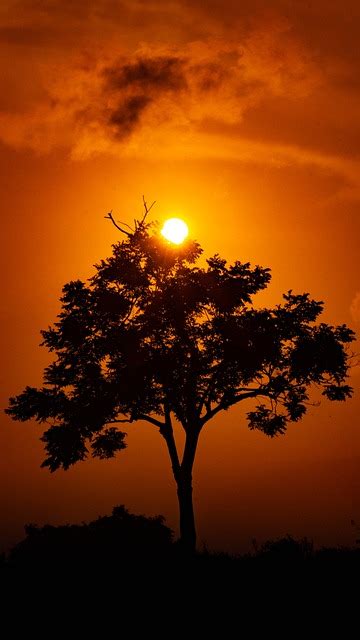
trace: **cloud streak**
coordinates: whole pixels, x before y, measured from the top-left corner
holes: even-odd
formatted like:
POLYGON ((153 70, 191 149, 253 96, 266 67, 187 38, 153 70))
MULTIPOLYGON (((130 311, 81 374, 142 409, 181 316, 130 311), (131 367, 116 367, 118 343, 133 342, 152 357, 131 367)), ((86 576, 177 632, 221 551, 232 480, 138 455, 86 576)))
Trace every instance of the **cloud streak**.
MULTIPOLYGON (((95 9, 78 0, 71 9, 58 2, 35 3, 22 1, 22 24, 0 15, 0 29, 4 36, 4 50, 12 55, 14 72, 4 67, 2 98, 0 102, 0 139, 8 145, 44 152, 60 147, 67 149, 74 159, 100 153, 127 155, 177 154, 190 156, 251 158, 255 161, 310 163, 322 170, 342 173, 349 181, 357 184, 359 127, 356 123, 360 104, 360 91, 350 79, 355 50, 349 37, 349 56, 332 60, 326 42, 322 54, 315 38, 303 39, 305 13, 298 7, 291 21, 288 2, 274 2, 275 11, 269 13, 261 1, 252 10, 246 1, 240 12, 229 3, 226 22, 217 17, 216 4, 208 0, 202 12, 186 2, 99 2, 95 9), (158 39, 150 40, 155 21, 158 39), (32 52, 31 64, 28 59, 29 48, 32 52)), ((318 30, 321 12, 308 24, 310 36, 318 30)), ((329 29, 339 19, 329 12, 329 29)))

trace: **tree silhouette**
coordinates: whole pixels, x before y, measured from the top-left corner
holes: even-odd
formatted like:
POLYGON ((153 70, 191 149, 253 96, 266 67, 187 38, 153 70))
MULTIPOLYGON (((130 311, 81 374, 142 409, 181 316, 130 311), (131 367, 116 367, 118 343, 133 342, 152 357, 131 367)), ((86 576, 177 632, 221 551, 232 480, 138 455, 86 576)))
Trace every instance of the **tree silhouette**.
POLYGON ((126 447, 124 434, 116 424, 143 420, 154 426, 165 440, 176 485, 179 504, 181 541, 185 549, 192 551, 197 543, 192 498, 192 471, 200 432, 215 415, 246 399, 259 399, 256 408, 247 413, 248 426, 271 437, 285 433, 288 422, 300 420, 306 412, 311 387, 317 385, 328 400, 345 400, 353 391, 345 382, 350 364, 347 346, 354 338, 354 333, 346 325, 334 326, 316 322, 324 303, 311 299, 307 293, 296 295, 290 290, 275 308, 254 308, 251 298, 270 282, 270 270, 238 261, 230 265, 218 255, 208 258, 206 266, 194 266, 203 251, 197 242, 189 240, 179 246, 171 245, 160 236, 154 223, 149 224, 146 219, 149 210, 145 202, 145 215, 132 229, 108 216, 125 237, 114 245, 112 256, 96 265, 95 275, 86 283, 79 280, 65 284, 61 298, 62 309, 54 326, 42 332, 43 343, 57 358, 44 370, 44 388, 26 387, 23 393, 11 399, 7 413, 17 420, 25 421, 33 418, 51 426, 41 435, 48 455, 42 465, 54 471, 85 459, 90 451, 94 457, 109 458, 126 447), (186 432, 184 449, 180 457, 173 432, 174 417, 186 432))

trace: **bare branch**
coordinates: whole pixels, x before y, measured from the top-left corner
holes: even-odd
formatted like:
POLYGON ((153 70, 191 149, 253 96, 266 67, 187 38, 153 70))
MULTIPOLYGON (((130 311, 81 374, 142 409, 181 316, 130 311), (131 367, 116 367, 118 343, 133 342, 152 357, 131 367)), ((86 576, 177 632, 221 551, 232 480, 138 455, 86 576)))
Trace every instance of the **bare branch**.
POLYGON ((155 200, 148 208, 145 198, 143 194, 143 203, 145 211, 144 215, 140 223, 141 224, 143 224, 148 214, 156 202, 155 200))
MULTIPOLYGON (((106 219, 110 219, 114 226, 122 233, 128 236, 129 237, 131 237, 132 234, 129 232, 121 228, 116 222, 114 218, 111 210, 106 216, 103 217, 106 219)), ((130 225, 125 225, 128 226, 130 225)))
POLYGON ((133 230, 131 226, 126 223, 122 222, 123 221, 118 221, 118 223, 124 226, 128 227, 128 228, 132 233, 133 231, 133 230))
MULTIPOLYGON (((117 222, 114 218, 112 210, 103 218, 109 219, 116 228, 122 233, 130 237, 133 235, 133 230, 131 226, 126 223, 119 221, 117 222), (128 231, 122 227, 126 227, 130 230, 128 231)), ((143 197, 143 203, 145 211, 144 215, 140 221, 134 219, 134 231, 136 232, 139 227, 144 223, 147 216, 150 211, 154 205, 156 201, 153 202, 149 207, 146 202, 144 195, 143 197)))

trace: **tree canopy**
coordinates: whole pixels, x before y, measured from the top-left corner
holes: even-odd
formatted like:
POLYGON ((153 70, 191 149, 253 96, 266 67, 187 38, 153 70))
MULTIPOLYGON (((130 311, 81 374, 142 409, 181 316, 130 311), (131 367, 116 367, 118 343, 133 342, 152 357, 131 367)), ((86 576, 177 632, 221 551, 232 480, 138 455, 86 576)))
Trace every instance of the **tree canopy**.
MULTIPOLYGON (((197 242, 189 240, 178 246, 168 244, 144 218, 132 231, 125 231, 123 240, 113 245, 112 255, 95 266, 95 273, 88 282, 72 281, 64 286, 61 299, 62 309, 55 324, 42 332, 43 343, 56 357, 45 370, 43 389, 28 387, 17 397, 11 398, 7 413, 17 420, 25 421, 33 418, 47 427, 42 437, 47 453, 43 465, 54 471, 60 467, 66 468, 89 455, 107 459, 126 447, 125 433, 119 429, 118 423, 145 420, 158 427, 164 438, 172 414, 179 421, 187 434, 194 430, 198 432, 218 413, 247 398, 257 398, 257 407, 247 413, 248 426, 272 437, 285 432, 289 422, 299 421, 306 412, 312 386, 317 385, 328 400, 345 400, 353 391, 346 382, 349 366, 347 346, 354 338, 354 332, 345 325, 335 326, 316 322, 323 309, 323 303, 310 298, 308 293, 298 295, 288 290, 281 303, 273 308, 256 308, 253 304, 253 296, 270 283, 270 270, 238 261, 231 265, 217 254, 198 265, 202 250, 197 242)), ((176 451, 169 451, 174 468, 180 464, 176 451)))

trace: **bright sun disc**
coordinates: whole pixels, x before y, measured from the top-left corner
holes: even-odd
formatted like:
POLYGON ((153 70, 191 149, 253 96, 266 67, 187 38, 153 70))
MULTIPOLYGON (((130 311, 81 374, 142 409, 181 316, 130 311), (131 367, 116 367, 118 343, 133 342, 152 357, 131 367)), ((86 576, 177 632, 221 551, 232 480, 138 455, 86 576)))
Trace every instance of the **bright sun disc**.
POLYGON ((166 239, 175 244, 180 244, 184 241, 188 234, 188 227, 186 223, 182 220, 178 218, 172 218, 167 220, 166 220, 161 231, 161 233, 166 239))

